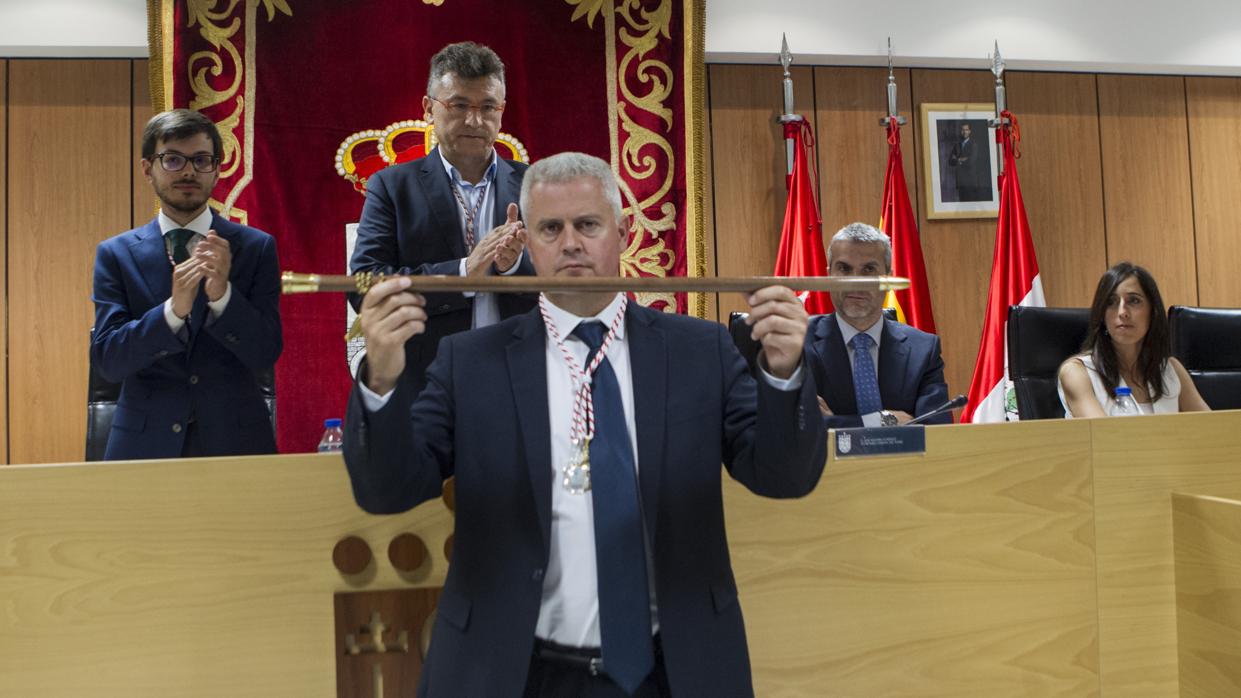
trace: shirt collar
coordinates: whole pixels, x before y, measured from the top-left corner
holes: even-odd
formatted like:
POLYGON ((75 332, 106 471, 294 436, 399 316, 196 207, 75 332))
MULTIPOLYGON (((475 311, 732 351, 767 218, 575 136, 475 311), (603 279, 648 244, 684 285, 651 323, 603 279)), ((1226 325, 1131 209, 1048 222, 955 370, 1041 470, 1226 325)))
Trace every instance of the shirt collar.
MULTIPOLYGON (((573 330, 583 321, 593 319, 598 320, 610 328, 617 314, 620 310, 622 295, 618 293, 610 303, 599 313, 591 317, 581 317, 559 307, 548 298, 546 304, 548 315, 553 323, 559 336, 566 339, 572 336, 573 330)), ((619 324, 616 335, 617 340, 623 340, 625 336, 626 324, 623 320, 619 324)))
MULTIPOLYGON (((841 331, 844 342, 848 347, 850 342, 860 331, 844 320, 837 312, 835 318, 841 331)), ((883 320, 882 314, 879 319, 867 329, 865 331, 872 339, 878 348, 882 334, 883 320)))
POLYGON ((471 184, 463 181, 457 168, 447 161, 442 152, 437 147, 436 151, 439 155, 442 164, 451 181, 460 186, 476 187, 488 182, 493 179, 498 166, 498 157, 494 150, 492 152, 490 162, 481 180, 477 183, 471 184))
POLYGON ((166 236, 171 230, 186 228, 205 237, 211 228, 212 220, 212 211, 210 207, 206 207, 203 212, 183 226, 170 218, 161 209, 158 215, 158 222, 161 230, 161 234, 166 236))

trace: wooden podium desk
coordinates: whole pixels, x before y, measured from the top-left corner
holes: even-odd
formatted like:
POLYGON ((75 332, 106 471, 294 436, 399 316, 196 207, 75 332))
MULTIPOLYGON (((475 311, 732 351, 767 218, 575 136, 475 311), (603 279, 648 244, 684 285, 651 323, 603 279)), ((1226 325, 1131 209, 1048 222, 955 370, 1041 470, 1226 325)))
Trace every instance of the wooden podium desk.
POLYGON ((818 489, 804 500, 761 501, 730 481, 725 491, 731 548, 747 625, 758 696, 1177 696, 1177 615, 1171 493, 1182 492, 1229 497, 1241 496, 1241 412, 1112 419, 929 427, 925 456, 830 459, 818 489))
MULTIPOLYGON (((1121 419, 928 428, 926 455, 830 460, 816 492, 800 501, 762 500, 727 480, 725 494, 732 553, 749 634, 758 696, 1169 696, 1177 694, 1177 619, 1171 492, 1241 498, 1241 418, 1236 412, 1121 419)), ((442 585, 451 513, 437 500, 400 516, 372 517, 355 507, 340 456, 292 455, 248 458, 2 467, 0 471, 0 696, 287 696, 328 698, 336 694, 333 592, 442 585), (399 575, 386 560, 389 540, 409 531, 424 539, 432 558, 412 577, 399 575), (366 540, 377 559, 365 573, 346 578, 332 566, 332 547, 347 534, 366 540)))

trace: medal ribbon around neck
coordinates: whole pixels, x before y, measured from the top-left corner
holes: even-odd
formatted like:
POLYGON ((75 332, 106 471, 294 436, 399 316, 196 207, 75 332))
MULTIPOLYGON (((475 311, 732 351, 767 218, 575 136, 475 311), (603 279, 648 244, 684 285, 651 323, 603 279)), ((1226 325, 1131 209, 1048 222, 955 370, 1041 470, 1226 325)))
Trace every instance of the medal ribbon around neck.
POLYGON ((540 295, 539 308, 548 332, 559 348, 569 369, 574 385, 574 398, 570 437, 571 444, 575 447, 588 443, 595 433, 594 413, 591 386, 591 377, 599 365, 606 357, 606 353, 617 333, 624 317, 629 297, 624 295, 607 334, 589 366, 583 370, 566 346, 557 329, 548 311, 546 296, 540 295))
POLYGON ((472 210, 467 204, 459 186, 456 182, 451 182, 451 189, 465 216, 466 220, 465 242, 468 251, 472 251, 476 244, 475 231, 475 222, 486 196, 490 181, 486 181, 475 188, 478 193, 478 197, 472 210))

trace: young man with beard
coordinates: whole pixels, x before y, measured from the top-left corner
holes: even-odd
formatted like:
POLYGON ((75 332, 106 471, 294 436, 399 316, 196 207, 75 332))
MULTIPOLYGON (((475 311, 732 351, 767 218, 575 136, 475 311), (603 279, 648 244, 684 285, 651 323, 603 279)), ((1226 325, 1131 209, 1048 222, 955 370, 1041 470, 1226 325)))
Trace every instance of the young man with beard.
POLYGON ((92 361, 107 380, 123 383, 104 458, 114 460, 275 453, 274 429, 256 376, 271 371, 283 348, 279 310, 279 272, 274 239, 264 232, 224 220, 207 207, 218 177, 223 143, 214 123, 197 112, 180 109, 158 114, 149 121, 143 132, 141 168, 162 204, 157 217, 145 225, 110 238, 98 245, 94 273, 95 324, 91 349, 92 361))

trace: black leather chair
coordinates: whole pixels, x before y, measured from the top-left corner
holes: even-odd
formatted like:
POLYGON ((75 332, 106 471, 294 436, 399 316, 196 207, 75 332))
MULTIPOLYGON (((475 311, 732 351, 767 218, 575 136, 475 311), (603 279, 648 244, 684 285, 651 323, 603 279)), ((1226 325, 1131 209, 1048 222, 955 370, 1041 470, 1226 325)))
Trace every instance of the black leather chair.
MULTIPOLYGON (((108 382, 99 372, 92 358, 89 362, 88 393, 85 456, 86 461, 102 461, 120 393, 121 384, 108 382)), ((93 342, 93 328, 91 328, 89 348, 93 342)))
POLYGON ((1009 307, 1007 331, 1007 346, 1009 378, 1013 380, 1019 417, 1023 420, 1063 418, 1065 413, 1058 395, 1057 380, 1059 367, 1065 359, 1080 352, 1087 333, 1089 321, 1089 308, 1052 308, 1014 306, 1009 307))
POLYGON ((1214 410, 1241 408, 1241 309, 1225 309, 1172 306, 1169 311, 1172 352, 1183 364, 1206 403, 1214 410))
MULTIPOLYGON (((761 345, 750 337, 750 327, 745 323, 749 313, 741 312, 731 312, 729 319, 729 332, 739 351, 746 360, 752 372, 754 368, 758 353, 761 345)), ((886 319, 896 321, 895 309, 885 308, 882 313, 886 319)))
MULTIPOLYGON (((103 377, 94 363, 93 358, 89 358, 88 396, 85 453, 85 460, 89 462, 103 460, 122 384, 110 382, 103 377)), ((257 378, 271 417, 273 428, 276 429, 276 399, 274 383, 274 368, 261 373, 257 378)), ((89 335, 93 344, 93 327, 89 335)))

